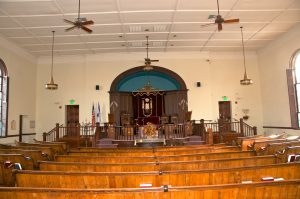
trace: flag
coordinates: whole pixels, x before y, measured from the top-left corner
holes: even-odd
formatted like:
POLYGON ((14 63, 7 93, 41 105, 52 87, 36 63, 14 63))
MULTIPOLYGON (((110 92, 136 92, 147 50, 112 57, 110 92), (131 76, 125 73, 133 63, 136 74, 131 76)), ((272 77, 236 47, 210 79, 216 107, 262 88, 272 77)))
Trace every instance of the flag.
POLYGON ((93 102, 92 111, 92 126, 95 126, 95 115, 94 104, 93 102))
POLYGON ((100 115, 101 117, 100 109, 100 105, 98 101, 98 106, 97 117, 97 121, 100 125, 101 120, 100 115))

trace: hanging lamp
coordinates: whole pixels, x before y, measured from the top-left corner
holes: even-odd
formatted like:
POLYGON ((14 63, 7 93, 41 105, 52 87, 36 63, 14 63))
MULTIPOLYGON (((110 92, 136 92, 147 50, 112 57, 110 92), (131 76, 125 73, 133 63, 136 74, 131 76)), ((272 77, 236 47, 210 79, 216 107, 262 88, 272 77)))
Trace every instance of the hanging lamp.
POLYGON ((51 70, 51 78, 50 83, 45 84, 45 88, 49 90, 57 90, 58 88, 58 84, 56 84, 54 83, 53 74, 53 64, 54 48, 54 35, 55 31, 52 31, 52 55, 51 70))
POLYGON ((241 27, 242 42, 243 52, 243 56, 244 72, 244 77, 241 81, 240 79, 240 84, 243 85, 249 85, 253 84, 253 82, 251 78, 250 80, 247 76, 246 66, 245 59, 245 54, 244 43, 243 32, 243 28, 241 25, 240 29, 241 27))

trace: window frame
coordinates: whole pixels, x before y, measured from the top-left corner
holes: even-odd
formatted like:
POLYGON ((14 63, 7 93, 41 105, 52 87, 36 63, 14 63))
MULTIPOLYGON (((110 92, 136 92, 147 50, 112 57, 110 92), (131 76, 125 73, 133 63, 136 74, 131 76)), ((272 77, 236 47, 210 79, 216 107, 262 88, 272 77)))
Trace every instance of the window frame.
POLYGON ((2 95, 0 104, 1 102, 0 109, 1 107, 0 114, 0 118, 2 121, 5 120, 5 133, 4 131, 3 135, 1 131, 0 138, 7 137, 8 135, 8 103, 9 85, 9 79, 8 75, 7 68, 3 60, 0 57, 0 68, 1 72, 0 76, 1 80, 0 91, 0 95, 2 95), (3 108, 6 108, 6 113, 4 116, 3 113, 3 108), (3 103, 4 100, 3 96, 6 96, 6 100, 5 98, 6 104, 3 103), (6 89, 4 89, 4 87, 6 84, 6 89), (5 81, 7 82, 4 82, 5 81))
MULTIPOLYGON (((291 57, 289 65, 289 69, 287 69, 287 81, 289 100, 290 109, 291 123, 291 127, 295 129, 299 129, 300 127, 299 117, 300 111, 300 99, 298 99, 298 93, 300 96, 300 88, 298 92, 297 89, 297 85, 300 85, 300 74, 299 77, 296 76, 296 60, 298 57, 298 55, 300 60, 300 49, 297 49, 293 54, 291 57), (298 78, 298 82, 297 81, 298 78)), ((300 66, 299 64, 299 69, 297 70, 300 70, 300 66)))

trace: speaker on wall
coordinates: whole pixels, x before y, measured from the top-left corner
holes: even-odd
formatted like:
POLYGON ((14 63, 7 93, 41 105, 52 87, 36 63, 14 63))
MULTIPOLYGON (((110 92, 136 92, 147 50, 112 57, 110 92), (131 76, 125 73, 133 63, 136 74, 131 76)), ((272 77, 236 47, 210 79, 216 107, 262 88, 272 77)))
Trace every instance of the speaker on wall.
POLYGON ((197 87, 201 87, 201 82, 197 82, 197 87))
POLYGON ((96 85, 95 89, 98 90, 100 90, 100 86, 98 85, 96 85))

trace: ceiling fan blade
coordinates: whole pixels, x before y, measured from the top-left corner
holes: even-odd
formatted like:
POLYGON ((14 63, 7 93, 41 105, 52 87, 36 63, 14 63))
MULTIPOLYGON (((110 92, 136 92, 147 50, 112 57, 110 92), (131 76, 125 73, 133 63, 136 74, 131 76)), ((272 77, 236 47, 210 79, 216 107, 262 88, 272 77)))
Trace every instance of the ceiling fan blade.
POLYGON ((69 31, 77 27, 78 26, 72 26, 72 27, 65 29, 65 31, 69 31))
POLYGON ((205 24, 201 25, 201 27, 205 27, 216 24, 214 23, 207 23, 209 24, 205 24))
POLYGON ((152 62, 159 62, 159 60, 149 60, 152 62))
POLYGON ((239 21, 239 19, 227 19, 229 20, 224 20, 224 23, 238 23, 239 21))
POLYGON ((210 15, 209 14, 208 19, 212 19, 217 17, 217 15, 210 15))
POLYGON ((218 31, 221 31, 222 29, 222 23, 218 23, 218 31))
POLYGON ((83 22, 80 24, 85 25, 93 25, 95 23, 91 20, 83 22))
POLYGON ((84 26, 81 26, 81 28, 85 31, 89 33, 92 33, 92 30, 84 26))
POLYGON ((65 19, 64 20, 64 21, 70 24, 75 25, 75 22, 65 19))

